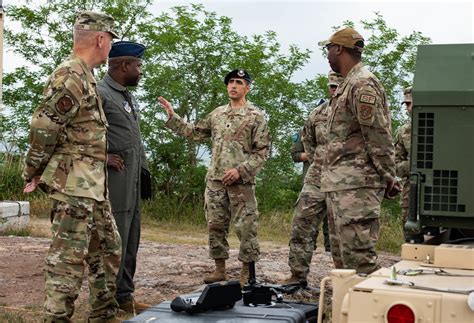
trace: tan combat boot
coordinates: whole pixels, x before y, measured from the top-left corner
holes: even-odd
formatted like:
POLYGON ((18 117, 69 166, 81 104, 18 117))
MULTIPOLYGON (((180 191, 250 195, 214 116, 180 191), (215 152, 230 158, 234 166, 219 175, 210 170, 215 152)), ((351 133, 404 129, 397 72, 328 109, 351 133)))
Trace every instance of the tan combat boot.
POLYGON ((307 282, 306 278, 304 278, 292 272, 291 276, 285 279, 281 282, 281 285, 295 285, 299 284, 303 286, 304 288, 307 284, 307 282))
POLYGON ((240 285, 242 289, 246 283, 247 284, 249 277, 249 263, 247 262, 242 262, 242 266, 240 276, 240 285))
POLYGON ((136 299, 133 299, 127 302, 119 304, 119 308, 124 311, 135 315, 139 314, 152 306, 148 305, 150 304, 141 303, 134 300, 136 299))
POLYGON ((227 280, 226 274, 225 263, 225 259, 215 259, 215 263, 216 267, 215 270, 204 278, 204 283, 208 284, 220 281, 224 281, 227 280))

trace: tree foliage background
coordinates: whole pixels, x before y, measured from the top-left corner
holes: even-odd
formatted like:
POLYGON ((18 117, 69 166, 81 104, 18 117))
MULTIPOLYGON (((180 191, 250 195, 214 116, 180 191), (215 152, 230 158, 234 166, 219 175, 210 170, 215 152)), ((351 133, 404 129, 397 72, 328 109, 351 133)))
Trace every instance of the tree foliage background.
MULTIPOLYGON (((247 68, 255 80, 248 98, 266 113, 273 142, 270 158, 258 178, 257 193, 262 212, 281 209, 290 210, 299 192, 301 178, 290 157, 291 135, 300 129, 307 114, 321 98, 326 98, 327 79, 325 75, 318 75, 301 82, 295 82, 292 77, 311 59, 311 51, 293 45, 283 51, 274 32, 246 36, 236 33, 232 27, 232 18, 207 11, 203 5, 192 4, 173 8, 171 12, 153 16, 147 9, 153 0, 124 1, 120 0, 93 1, 89 0, 52 0, 40 5, 28 0, 5 8, 7 16, 21 25, 20 31, 6 26, 5 33, 6 46, 24 59, 27 63, 4 76, 4 104, 6 108, 2 113, 2 144, 9 147, 15 146, 22 155, 27 150, 27 137, 30 117, 41 99, 43 86, 48 76, 56 66, 69 55, 72 47, 71 33, 75 12, 82 10, 96 10, 110 14, 116 19, 119 33, 123 39, 141 42, 147 46, 143 79, 135 93, 139 99, 143 118, 141 127, 152 172, 156 181, 157 199, 172 201, 179 207, 191 206, 201 208, 205 174, 210 142, 194 143, 176 136, 164 128, 165 115, 155 100, 160 95, 168 99, 180 115, 193 122, 228 101, 222 77, 230 70, 239 67, 247 68)), ((416 46, 430 41, 418 32, 403 36, 387 25, 380 14, 376 13, 374 19, 357 24, 346 20, 343 25, 357 27, 366 38, 367 44, 363 57, 366 64, 382 81, 391 101, 394 129, 405 119, 399 105, 401 89, 411 83, 415 62, 416 46)), ((107 69, 104 65, 96 74, 99 79, 107 69)))

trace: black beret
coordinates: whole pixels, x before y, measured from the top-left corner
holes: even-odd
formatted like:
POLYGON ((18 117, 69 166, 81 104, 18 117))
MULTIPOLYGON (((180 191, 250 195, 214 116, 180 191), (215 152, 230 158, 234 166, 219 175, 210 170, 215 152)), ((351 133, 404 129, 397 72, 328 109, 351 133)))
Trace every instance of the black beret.
POLYGON ((129 41, 120 41, 113 43, 112 47, 109 53, 109 58, 121 57, 122 56, 127 56, 139 58, 142 58, 145 50, 145 46, 141 44, 129 41))
POLYGON ((249 73, 246 71, 242 69, 236 69, 231 71, 225 76, 224 81, 224 83, 227 85, 230 79, 233 78, 241 78, 245 80, 250 83, 252 82, 252 79, 249 73))

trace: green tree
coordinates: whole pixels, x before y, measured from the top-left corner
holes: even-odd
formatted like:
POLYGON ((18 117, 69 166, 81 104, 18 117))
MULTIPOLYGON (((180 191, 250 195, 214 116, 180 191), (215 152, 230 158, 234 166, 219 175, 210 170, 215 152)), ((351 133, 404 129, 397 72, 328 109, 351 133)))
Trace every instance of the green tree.
MULTIPOLYGON (((143 118, 142 129, 152 169, 161 189, 168 195, 173 195, 182 203, 194 203, 197 197, 201 198, 206 168, 202 160, 207 154, 210 143, 197 144, 178 137, 163 128, 164 114, 157 104, 156 97, 162 95, 170 99, 179 114, 191 121, 199 119, 216 107, 227 102, 227 96, 222 79, 226 72, 239 66, 250 70, 256 82, 249 98, 267 114, 273 143, 269 169, 280 174, 281 184, 286 190, 286 178, 295 176, 293 164, 287 156, 289 135, 301 127, 304 116, 301 109, 308 110, 311 103, 316 100, 318 92, 308 86, 317 83, 309 81, 301 83, 292 82, 292 75, 308 61, 310 52, 292 46, 288 54, 283 54, 274 32, 245 37, 233 31, 231 19, 206 11, 202 5, 191 5, 187 7, 175 7, 170 14, 163 14, 152 18, 146 9, 152 0, 136 1, 106 1, 98 2, 85 0, 57 1, 36 5, 29 1, 7 7, 7 11, 11 20, 19 22, 22 28, 19 32, 7 28, 5 35, 7 46, 29 63, 5 76, 5 102, 9 116, 5 118, 3 140, 15 143, 23 153, 27 147, 27 132, 31 115, 41 99, 43 85, 51 72, 70 52, 72 44, 71 31, 75 12, 82 10, 97 10, 108 13, 116 18, 120 36, 124 38, 142 42, 147 45, 145 75, 138 94, 143 107, 143 118)), ((106 70, 104 66, 97 77, 106 70)), ((269 171, 263 176, 272 176, 269 171)))
MULTIPOLYGON (((51 71, 70 53, 72 44, 71 29, 76 11, 87 9, 109 13, 116 18, 119 33, 123 39, 139 41, 147 46, 144 77, 137 93, 142 107, 142 129, 151 168, 158 184, 158 189, 181 204, 199 205, 202 195, 210 142, 194 143, 174 135, 164 128, 165 113, 157 104, 156 98, 160 95, 168 98, 180 115, 191 121, 196 121, 228 100, 222 78, 229 70, 239 67, 249 70, 255 80, 249 99, 266 113, 273 142, 270 157, 259 177, 258 199, 266 211, 275 208, 290 209, 299 191, 299 179, 289 154, 290 136, 301 128, 305 117, 319 99, 326 96, 327 78, 323 74, 302 82, 293 82, 293 75, 310 60, 310 51, 292 45, 285 54, 274 32, 269 31, 261 35, 243 36, 233 31, 231 18, 206 11, 203 5, 192 5, 172 8, 172 12, 153 17, 147 9, 152 0, 109 0, 97 2, 90 0, 52 0, 40 5, 27 1, 5 8, 9 18, 22 26, 20 32, 7 28, 5 32, 6 45, 28 63, 4 76, 4 103, 7 108, 2 118, 2 141, 16 144, 23 153, 27 147, 27 135, 31 114, 41 99, 43 85, 51 71)), ((398 107, 399 90, 410 82, 413 70, 416 45, 430 41, 417 32, 402 38, 396 30, 387 26, 381 15, 377 14, 374 20, 360 22, 369 33, 364 60, 383 82, 393 107, 395 121, 402 119, 398 107)), ((105 70, 104 65, 96 77, 101 77, 105 70)), ((345 25, 353 24, 346 20, 345 25)))
POLYGON ((283 54, 274 32, 269 32, 251 37, 242 36, 233 31, 231 18, 219 17, 215 13, 206 11, 202 5, 192 5, 188 7, 174 7, 171 14, 165 13, 153 20, 154 28, 143 29, 144 41, 148 46, 142 100, 147 107, 144 111, 146 122, 142 129, 147 141, 147 145, 153 155, 152 164, 169 194, 174 193, 194 195, 196 191, 202 191, 204 183, 204 173, 200 171, 196 174, 196 169, 202 166, 199 154, 209 150, 210 142, 196 143, 185 140, 172 134, 162 126, 166 114, 157 106, 156 97, 161 95, 170 100, 178 114, 193 122, 203 117, 217 107, 228 102, 223 76, 231 69, 242 67, 250 71, 255 81, 248 99, 267 113, 273 143, 272 156, 266 166, 283 175, 282 182, 289 176, 295 177, 293 165, 287 154, 288 136, 301 126, 303 121, 301 106, 315 100, 313 91, 304 84, 292 82, 292 77, 309 59, 309 51, 292 46, 288 54, 283 54), (198 190, 189 182, 198 174, 202 176, 198 190))
POLYGON ((56 66, 70 54, 72 49, 72 36, 71 32, 75 17, 75 13, 82 10, 96 10, 110 14, 117 20, 117 32, 122 38, 134 39, 141 24, 146 24, 151 16, 145 8, 153 1, 149 0, 128 1, 122 0, 95 1, 91 0, 51 0, 39 6, 34 4, 34 1, 23 1, 19 4, 6 6, 5 11, 11 20, 19 23, 21 30, 13 30, 7 25, 5 29, 5 42, 7 47, 26 61, 27 65, 16 68, 13 72, 5 74, 3 83, 4 91, 5 116, 2 120, 2 140, 5 145, 14 145, 23 153, 27 147, 27 132, 31 115, 42 98, 42 91, 47 78, 56 66))

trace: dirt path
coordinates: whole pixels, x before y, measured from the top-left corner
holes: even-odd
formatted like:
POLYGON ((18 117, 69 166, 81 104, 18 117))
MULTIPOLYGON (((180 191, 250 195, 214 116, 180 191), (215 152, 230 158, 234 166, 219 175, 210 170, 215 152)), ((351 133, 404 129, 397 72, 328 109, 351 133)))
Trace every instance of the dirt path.
MULTIPOLYGON (((137 300, 153 304, 157 304, 164 300, 169 300, 180 294, 191 292, 201 287, 203 275, 213 269, 213 262, 209 260, 207 247, 202 245, 182 244, 170 244, 147 241, 143 241, 140 246, 137 270, 135 278, 136 286, 135 296, 137 300)), ((18 311, 27 313, 26 317, 37 319, 44 299, 44 278, 42 270, 45 255, 49 246, 49 238, 13 237, 0 236, 0 313, 7 311, 18 311)), ((276 283, 290 272, 287 265, 288 247, 277 245, 267 242, 262 242, 262 249, 261 260, 257 265, 257 278, 261 281, 276 283)), ((309 281, 310 285, 317 286, 319 282, 333 267, 330 254, 319 249, 313 258, 309 281)), ((229 278, 238 279, 240 264, 237 259, 238 250, 232 249, 228 268, 229 278)), ((87 301, 87 283, 84 281, 77 311, 79 316, 84 314, 87 301)), ((387 254, 380 254, 381 263, 386 266, 398 261, 398 257, 387 254)))

